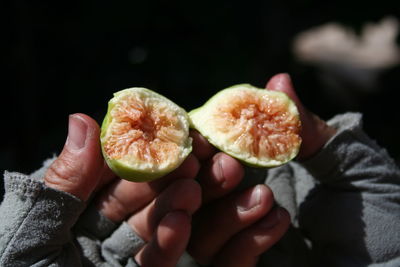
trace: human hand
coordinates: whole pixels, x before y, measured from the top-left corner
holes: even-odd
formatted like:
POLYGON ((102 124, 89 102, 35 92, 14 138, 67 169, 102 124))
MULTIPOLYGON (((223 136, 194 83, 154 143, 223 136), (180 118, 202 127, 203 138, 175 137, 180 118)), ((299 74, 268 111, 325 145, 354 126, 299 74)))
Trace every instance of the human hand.
MULTIPOLYGON (((198 176, 198 180, 202 187, 204 205, 195 215, 193 231, 188 250, 195 259, 202 264, 212 264, 216 266, 254 266, 257 262, 258 256, 264 252, 278 241, 286 231, 290 223, 289 215, 286 210, 274 206, 274 197, 268 186, 258 185, 241 192, 233 191, 243 178, 244 170, 241 164, 231 157, 221 152, 217 153, 216 149, 208 143, 208 141, 197 132, 191 132, 194 140, 194 154, 204 163, 198 176)), ((301 134, 303 142, 299 155, 299 159, 305 159, 316 153, 334 133, 335 131, 315 115, 305 109, 295 92, 289 76, 285 74, 280 74, 273 77, 268 83, 266 87, 271 90, 282 91, 295 101, 298 108, 302 122, 302 129, 301 134)))
POLYGON ((188 247, 188 251, 195 260, 200 264, 216 266, 254 266, 261 254, 277 242, 286 231, 290 223, 289 214, 283 208, 275 207, 273 193, 267 185, 257 185, 240 192, 234 191, 243 178, 244 174, 244 168, 237 160, 221 152, 217 152, 215 148, 203 137, 197 132, 193 131, 191 135, 193 139, 193 152, 203 163, 197 179, 202 188, 202 196, 203 204, 201 209, 195 213, 193 220, 192 233, 188 247))
POLYGON ((143 266, 175 266, 186 247, 191 229, 191 215, 196 211, 200 204, 201 193, 199 185, 193 179, 199 169, 199 164, 195 156, 190 155, 178 169, 161 179, 148 183, 135 183, 116 178, 106 165, 102 157, 99 142, 99 127, 94 120, 83 114, 75 114, 70 116, 68 138, 61 154, 48 169, 45 175, 45 184, 52 188, 72 194, 83 201, 87 201, 93 197, 98 209, 102 214, 115 223, 119 223, 125 220, 132 228, 146 243, 140 251, 134 256, 137 262, 143 266))

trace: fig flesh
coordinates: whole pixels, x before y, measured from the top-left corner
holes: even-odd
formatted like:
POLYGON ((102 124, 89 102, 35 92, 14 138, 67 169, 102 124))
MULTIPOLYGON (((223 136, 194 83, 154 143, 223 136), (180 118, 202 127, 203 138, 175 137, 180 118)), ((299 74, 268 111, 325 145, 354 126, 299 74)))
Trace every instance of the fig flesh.
POLYGON ((272 167, 284 164, 294 158, 298 153, 301 142, 300 132, 301 124, 298 111, 293 101, 285 94, 281 92, 257 88, 248 84, 241 84, 230 87, 219 92, 211 98, 202 106, 189 112, 191 127, 197 130, 215 146, 226 153, 248 165, 256 167, 272 167))
POLYGON ((108 110, 102 124, 100 138, 103 155, 110 169, 120 177, 132 181, 139 182, 150 181, 165 175, 179 166, 192 150, 191 139, 189 135, 189 119, 186 111, 165 97, 149 89, 139 87, 135 87, 116 92, 108 104, 108 110))

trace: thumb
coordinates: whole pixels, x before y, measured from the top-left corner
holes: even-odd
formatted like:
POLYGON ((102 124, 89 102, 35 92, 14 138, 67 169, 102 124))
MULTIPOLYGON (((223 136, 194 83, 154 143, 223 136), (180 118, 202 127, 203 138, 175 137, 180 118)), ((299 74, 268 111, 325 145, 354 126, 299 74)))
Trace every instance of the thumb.
POLYGON ((45 184, 49 187, 72 194, 82 200, 86 201, 100 180, 100 176, 103 166, 103 160, 100 152, 99 135, 99 126, 93 119, 86 115, 82 114, 74 114, 69 116, 68 137, 64 146, 63 150, 59 156, 52 164, 47 171, 44 178, 45 184))
POLYGON ((281 73, 274 76, 269 80, 266 86, 266 88, 270 90, 279 91, 285 93, 290 99, 294 101, 302 116, 307 112, 304 107, 296 93, 293 86, 291 79, 289 75, 285 73, 281 73))

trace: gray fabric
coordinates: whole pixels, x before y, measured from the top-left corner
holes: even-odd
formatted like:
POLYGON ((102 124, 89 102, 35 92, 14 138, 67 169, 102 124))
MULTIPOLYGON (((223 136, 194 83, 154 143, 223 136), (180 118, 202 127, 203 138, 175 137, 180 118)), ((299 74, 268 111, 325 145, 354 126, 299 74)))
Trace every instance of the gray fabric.
POLYGON ((102 246, 102 253, 105 259, 109 262, 116 262, 114 263, 126 262, 130 257, 138 252, 146 244, 138 235, 134 233, 131 227, 126 223, 122 223, 120 227, 107 239, 104 242, 102 246))
POLYGON ((119 227, 102 215, 91 205, 84 211, 86 205, 77 198, 69 194, 44 186, 43 177, 45 171, 54 159, 45 162, 43 167, 30 176, 14 172, 5 172, 4 177, 6 194, 0 206, 0 213, 3 217, 0 221, 0 266, 122 266, 133 267, 138 266, 131 256, 143 246, 143 242, 129 226, 124 223, 119 227))
POLYGON ((73 266, 80 266, 79 251, 76 246, 71 240, 71 235, 70 230, 76 221, 85 206, 80 200, 73 196, 65 193, 61 194, 57 191, 47 187, 41 182, 29 178, 28 176, 17 173, 13 173, 5 172, 5 196, 0 209, 0 213, 2 217, 0 224, 0 266, 48 266, 51 264, 73 266))
POLYGON ((101 241, 110 236, 113 232, 113 231, 119 226, 98 212, 94 205, 90 205, 81 216, 75 227, 76 230, 95 237, 101 241))
MULTIPOLYGON (((256 183, 264 182, 270 186, 278 204, 284 207, 290 212, 293 225, 281 241, 261 256, 258 266, 400 266, 400 171, 387 152, 366 136, 362 130, 361 114, 349 113, 332 118, 328 123, 338 129, 337 133, 316 156, 304 162, 293 161, 283 166, 271 169, 267 173, 263 170, 246 169, 246 177, 238 191, 256 183)), ((51 163, 50 159, 42 169, 29 176, 16 173, 5 173, 6 195, 0 207, 0 266, 136 266, 133 258, 128 256, 143 245, 133 231, 125 223, 118 227, 90 206, 81 214, 85 207, 85 203, 70 195, 45 187, 41 179, 46 168, 51 163)), ((193 261, 186 253, 177 266, 196 266, 193 261)))
MULTIPOLYGON (((382 149, 362 131, 362 119, 359 113, 348 113, 337 116, 328 122, 332 126, 337 129, 337 133, 316 156, 304 162, 292 162, 284 166, 270 170, 266 182, 272 189, 278 203, 288 209, 292 217, 293 225, 298 227, 302 232, 305 243, 309 238, 310 244, 311 258, 314 266, 400 266, 400 170, 384 149, 382 149)), ((302 266, 297 263, 292 265, 278 265, 281 266, 302 266)), ((277 248, 282 250, 282 246, 278 243, 277 248)))
POLYGON ((43 181, 44 177, 45 174, 50 165, 55 161, 57 157, 54 155, 50 158, 45 160, 43 163, 41 168, 35 171, 29 175, 29 178, 33 180, 39 181, 43 181))
POLYGON ((386 262, 391 262, 391 266, 400 266, 400 171, 387 152, 366 136, 362 129, 361 114, 349 114, 342 116, 337 116, 328 123, 339 129, 339 134, 314 158, 302 164, 312 176, 317 178, 318 182, 299 207, 299 223, 313 243, 313 255, 317 263, 326 266, 366 266, 373 263, 385 265, 386 262))

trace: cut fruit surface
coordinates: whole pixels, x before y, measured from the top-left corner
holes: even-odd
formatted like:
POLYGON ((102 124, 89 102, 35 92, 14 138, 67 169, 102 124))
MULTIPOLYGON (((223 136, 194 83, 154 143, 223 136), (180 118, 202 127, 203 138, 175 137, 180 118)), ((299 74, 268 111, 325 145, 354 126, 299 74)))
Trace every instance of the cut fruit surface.
POLYGON ((191 126, 197 130, 215 146, 230 155, 250 165, 260 167, 271 167, 280 165, 292 159, 297 155, 301 143, 300 132, 301 124, 298 111, 292 100, 285 93, 257 88, 247 84, 240 84, 220 91, 201 107, 190 112, 191 126))
POLYGON ((189 120, 186 111, 165 97, 146 88, 134 87, 117 92, 109 102, 107 114, 104 119, 101 129, 101 142, 103 155, 108 165, 116 174, 122 178, 134 181, 149 181, 160 177, 177 168, 191 151, 191 139, 189 135, 189 120))

